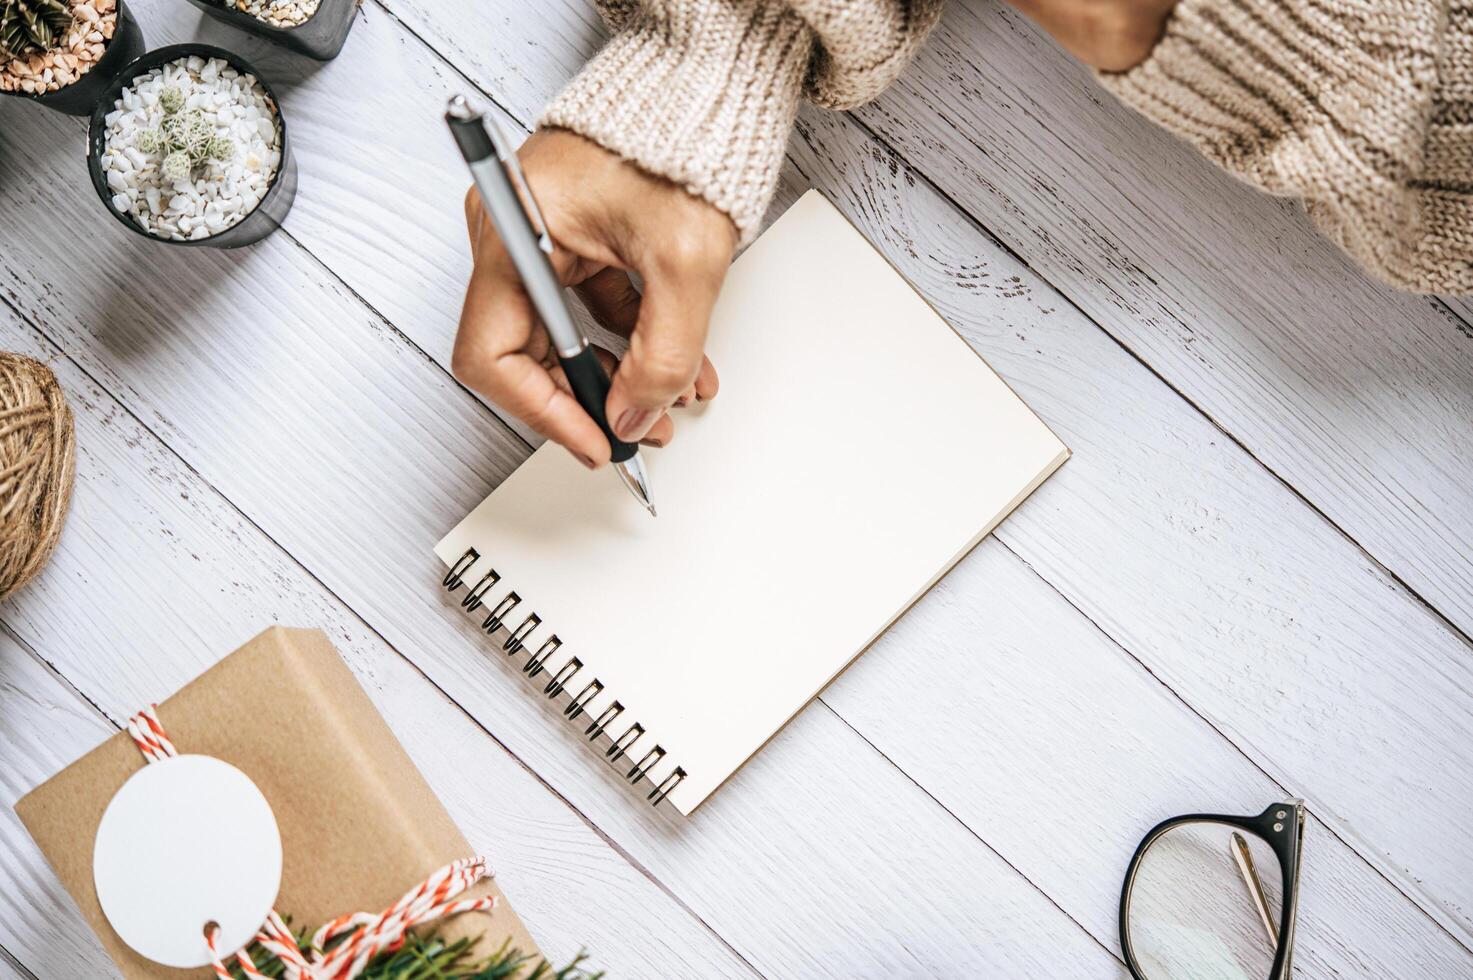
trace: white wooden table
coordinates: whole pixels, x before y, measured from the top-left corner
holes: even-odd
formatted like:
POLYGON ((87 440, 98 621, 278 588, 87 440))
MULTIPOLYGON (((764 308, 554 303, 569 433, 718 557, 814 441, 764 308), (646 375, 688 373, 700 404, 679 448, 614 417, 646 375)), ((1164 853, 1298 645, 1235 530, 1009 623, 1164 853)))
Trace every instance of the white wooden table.
POLYGON ((1139 836, 1159 818, 1193 809, 1248 813, 1295 793, 1310 805, 1297 958, 1300 977, 1473 977, 1473 325, 1473 304, 1400 295, 1366 280, 1289 206, 1241 187, 1117 104, 1022 18, 989 2, 957 3, 908 75, 875 104, 849 116, 804 110, 777 209, 809 185, 831 196, 1072 447, 1075 458, 691 820, 639 805, 524 688, 442 590, 430 545, 528 453, 528 445, 450 377, 447 364, 468 261, 459 204, 465 178, 438 121, 447 93, 488 92, 521 129, 603 37, 585 0, 368 0, 340 59, 322 67, 211 23, 179 0, 135 0, 151 45, 204 37, 253 59, 281 91, 299 158, 302 189, 284 232, 241 254, 151 247, 107 218, 87 182, 81 122, 0 100, 0 345, 51 361, 77 412, 78 486, 63 543, 47 571, 0 612, 0 975, 76 978, 108 974, 108 964, 8 804, 270 622, 325 628, 552 956, 588 948, 613 977, 1122 977, 1115 913, 1122 871, 1139 836))

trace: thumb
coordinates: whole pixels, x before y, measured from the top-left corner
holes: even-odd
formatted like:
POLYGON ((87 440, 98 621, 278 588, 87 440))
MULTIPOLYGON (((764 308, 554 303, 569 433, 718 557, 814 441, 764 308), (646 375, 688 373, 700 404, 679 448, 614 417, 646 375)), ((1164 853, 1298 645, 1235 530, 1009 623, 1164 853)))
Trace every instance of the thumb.
POLYGON ((647 278, 629 348, 614 376, 606 405, 606 414, 617 437, 631 443, 644 437, 661 416, 695 381, 703 362, 703 351, 711 314, 724 272, 724 264, 711 269, 647 278))

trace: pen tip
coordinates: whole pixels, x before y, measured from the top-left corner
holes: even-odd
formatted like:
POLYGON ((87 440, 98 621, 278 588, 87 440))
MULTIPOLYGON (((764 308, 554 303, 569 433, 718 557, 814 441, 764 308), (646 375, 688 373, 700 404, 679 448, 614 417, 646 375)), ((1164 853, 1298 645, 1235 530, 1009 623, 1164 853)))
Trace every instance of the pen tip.
POLYGON ((652 516, 657 516, 655 507, 651 498, 647 474, 640 458, 637 453, 627 460, 615 463, 614 468, 621 480, 640 504, 646 508, 652 516))

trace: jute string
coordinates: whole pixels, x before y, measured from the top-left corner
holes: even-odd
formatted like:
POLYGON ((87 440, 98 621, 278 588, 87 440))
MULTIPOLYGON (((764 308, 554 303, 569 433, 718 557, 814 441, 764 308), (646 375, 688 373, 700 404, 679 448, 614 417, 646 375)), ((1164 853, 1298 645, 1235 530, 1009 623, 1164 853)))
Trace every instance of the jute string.
POLYGON ((62 391, 50 369, 36 360, 8 352, 0 352, 0 602, 33 577, 49 559, 59 538, 70 501, 74 478, 75 460, 73 418, 62 391))

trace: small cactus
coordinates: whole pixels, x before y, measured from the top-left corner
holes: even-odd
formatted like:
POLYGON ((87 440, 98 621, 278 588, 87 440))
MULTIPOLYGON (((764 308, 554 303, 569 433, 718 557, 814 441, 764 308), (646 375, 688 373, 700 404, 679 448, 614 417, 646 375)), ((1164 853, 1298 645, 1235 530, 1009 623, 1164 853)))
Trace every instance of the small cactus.
POLYGON ((159 103, 165 114, 158 128, 140 134, 136 146, 147 154, 159 154, 162 158, 160 170, 165 180, 176 181, 189 179, 195 169, 211 160, 225 162, 234 156, 235 144, 227 138, 217 137, 200 109, 185 109, 186 97, 178 87, 169 86, 160 94, 159 103))
POLYGON ((192 175, 193 165, 186 151, 177 150, 167 154, 163 159, 161 165, 161 172, 165 179, 171 182, 175 182, 188 179, 192 175))
POLYGON ((21 56, 49 50, 63 43, 73 23, 71 8, 64 0, 0 0, 0 62, 21 56))
POLYGON ((166 87, 161 93, 159 103, 164 112, 171 115, 183 109, 186 100, 183 91, 176 86, 166 87))

